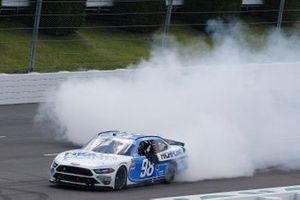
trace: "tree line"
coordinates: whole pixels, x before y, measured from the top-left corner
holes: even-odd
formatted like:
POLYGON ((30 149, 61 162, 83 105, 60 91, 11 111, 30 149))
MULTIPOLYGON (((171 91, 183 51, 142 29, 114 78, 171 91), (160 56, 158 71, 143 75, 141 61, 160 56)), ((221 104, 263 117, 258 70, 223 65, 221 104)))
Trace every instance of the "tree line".
MULTIPOLYGON (((157 30, 163 24, 167 6, 165 0, 141 1, 128 1, 114 0, 114 5, 110 10, 111 15, 104 15, 97 17, 97 19, 109 25, 119 27, 126 30, 136 32, 152 32, 157 30)), ((86 0, 43 0, 42 12, 40 26, 45 33, 55 35, 66 35, 74 33, 79 27, 83 25, 86 19, 86 0)), ((226 21, 235 18, 239 19, 248 14, 251 19, 251 13, 246 12, 246 13, 241 12, 241 0, 185 0, 183 6, 179 11, 174 13, 175 18, 179 20, 203 30, 208 19, 221 19, 226 21)), ((280 0, 265 0, 263 5, 262 12, 254 13, 255 17, 267 22, 273 22, 276 24, 280 2, 280 0)), ((285 7, 286 13, 284 11, 283 20, 291 24, 292 23, 300 20, 300 0, 286 0, 285 7)), ((33 12, 35 9, 35 2, 33 1, 31 5, 33 12)))

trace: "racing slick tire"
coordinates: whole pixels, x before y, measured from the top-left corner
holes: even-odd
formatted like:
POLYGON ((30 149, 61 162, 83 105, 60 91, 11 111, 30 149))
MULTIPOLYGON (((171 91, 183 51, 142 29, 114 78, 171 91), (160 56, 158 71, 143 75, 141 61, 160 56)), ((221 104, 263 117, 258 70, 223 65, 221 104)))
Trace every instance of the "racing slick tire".
POLYGON ((126 167, 122 166, 118 169, 118 170, 115 177, 115 181, 114 190, 119 190, 124 189, 127 185, 127 171, 126 167))
POLYGON ((173 182, 175 178, 177 166, 176 167, 176 163, 170 163, 168 167, 167 168, 167 169, 164 181, 165 184, 169 184, 173 182))

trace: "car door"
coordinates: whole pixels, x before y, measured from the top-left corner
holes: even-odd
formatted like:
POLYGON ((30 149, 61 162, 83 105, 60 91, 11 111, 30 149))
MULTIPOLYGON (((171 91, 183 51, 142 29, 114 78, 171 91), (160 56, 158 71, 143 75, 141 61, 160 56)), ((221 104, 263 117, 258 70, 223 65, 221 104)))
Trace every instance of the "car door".
POLYGON ((138 151, 139 147, 145 142, 153 143, 153 140, 143 140, 138 143, 136 148, 133 153, 133 161, 134 159, 132 166, 129 171, 129 175, 128 177, 130 181, 135 182, 140 182, 154 180, 157 176, 157 165, 152 162, 143 155, 141 155, 138 151))

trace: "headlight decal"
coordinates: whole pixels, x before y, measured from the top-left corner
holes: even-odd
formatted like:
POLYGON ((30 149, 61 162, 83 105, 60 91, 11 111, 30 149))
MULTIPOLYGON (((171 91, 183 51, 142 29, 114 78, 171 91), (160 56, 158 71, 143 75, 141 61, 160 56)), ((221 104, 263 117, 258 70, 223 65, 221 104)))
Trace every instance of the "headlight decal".
POLYGON ((53 162, 52 165, 53 168, 55 168, 59 165, 55 162, 53 162))
POLYGON ((115 170, 112 168, 104 168, 100 169, 94 169, 93 171, 97 174, 109 174, 114 172, 115 170))

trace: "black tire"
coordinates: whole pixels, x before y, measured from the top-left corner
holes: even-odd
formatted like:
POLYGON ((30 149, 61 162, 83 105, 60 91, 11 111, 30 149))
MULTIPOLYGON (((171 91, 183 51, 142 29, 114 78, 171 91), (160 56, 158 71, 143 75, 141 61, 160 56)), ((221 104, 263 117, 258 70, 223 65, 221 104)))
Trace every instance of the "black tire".
POLYGON ((173 182, 174 181, 177 169, 176 164, 174 163, 170 163, 170 164, 167 168, 167 169, 164 181, 165 184, 169 184, 173 182))
POLYGON ((115 177, 115 183, 114 190, 119 190, 124 189, 127 185, 127 171, 126 167, 122 166, 118 169, 118 170, 115 177))

